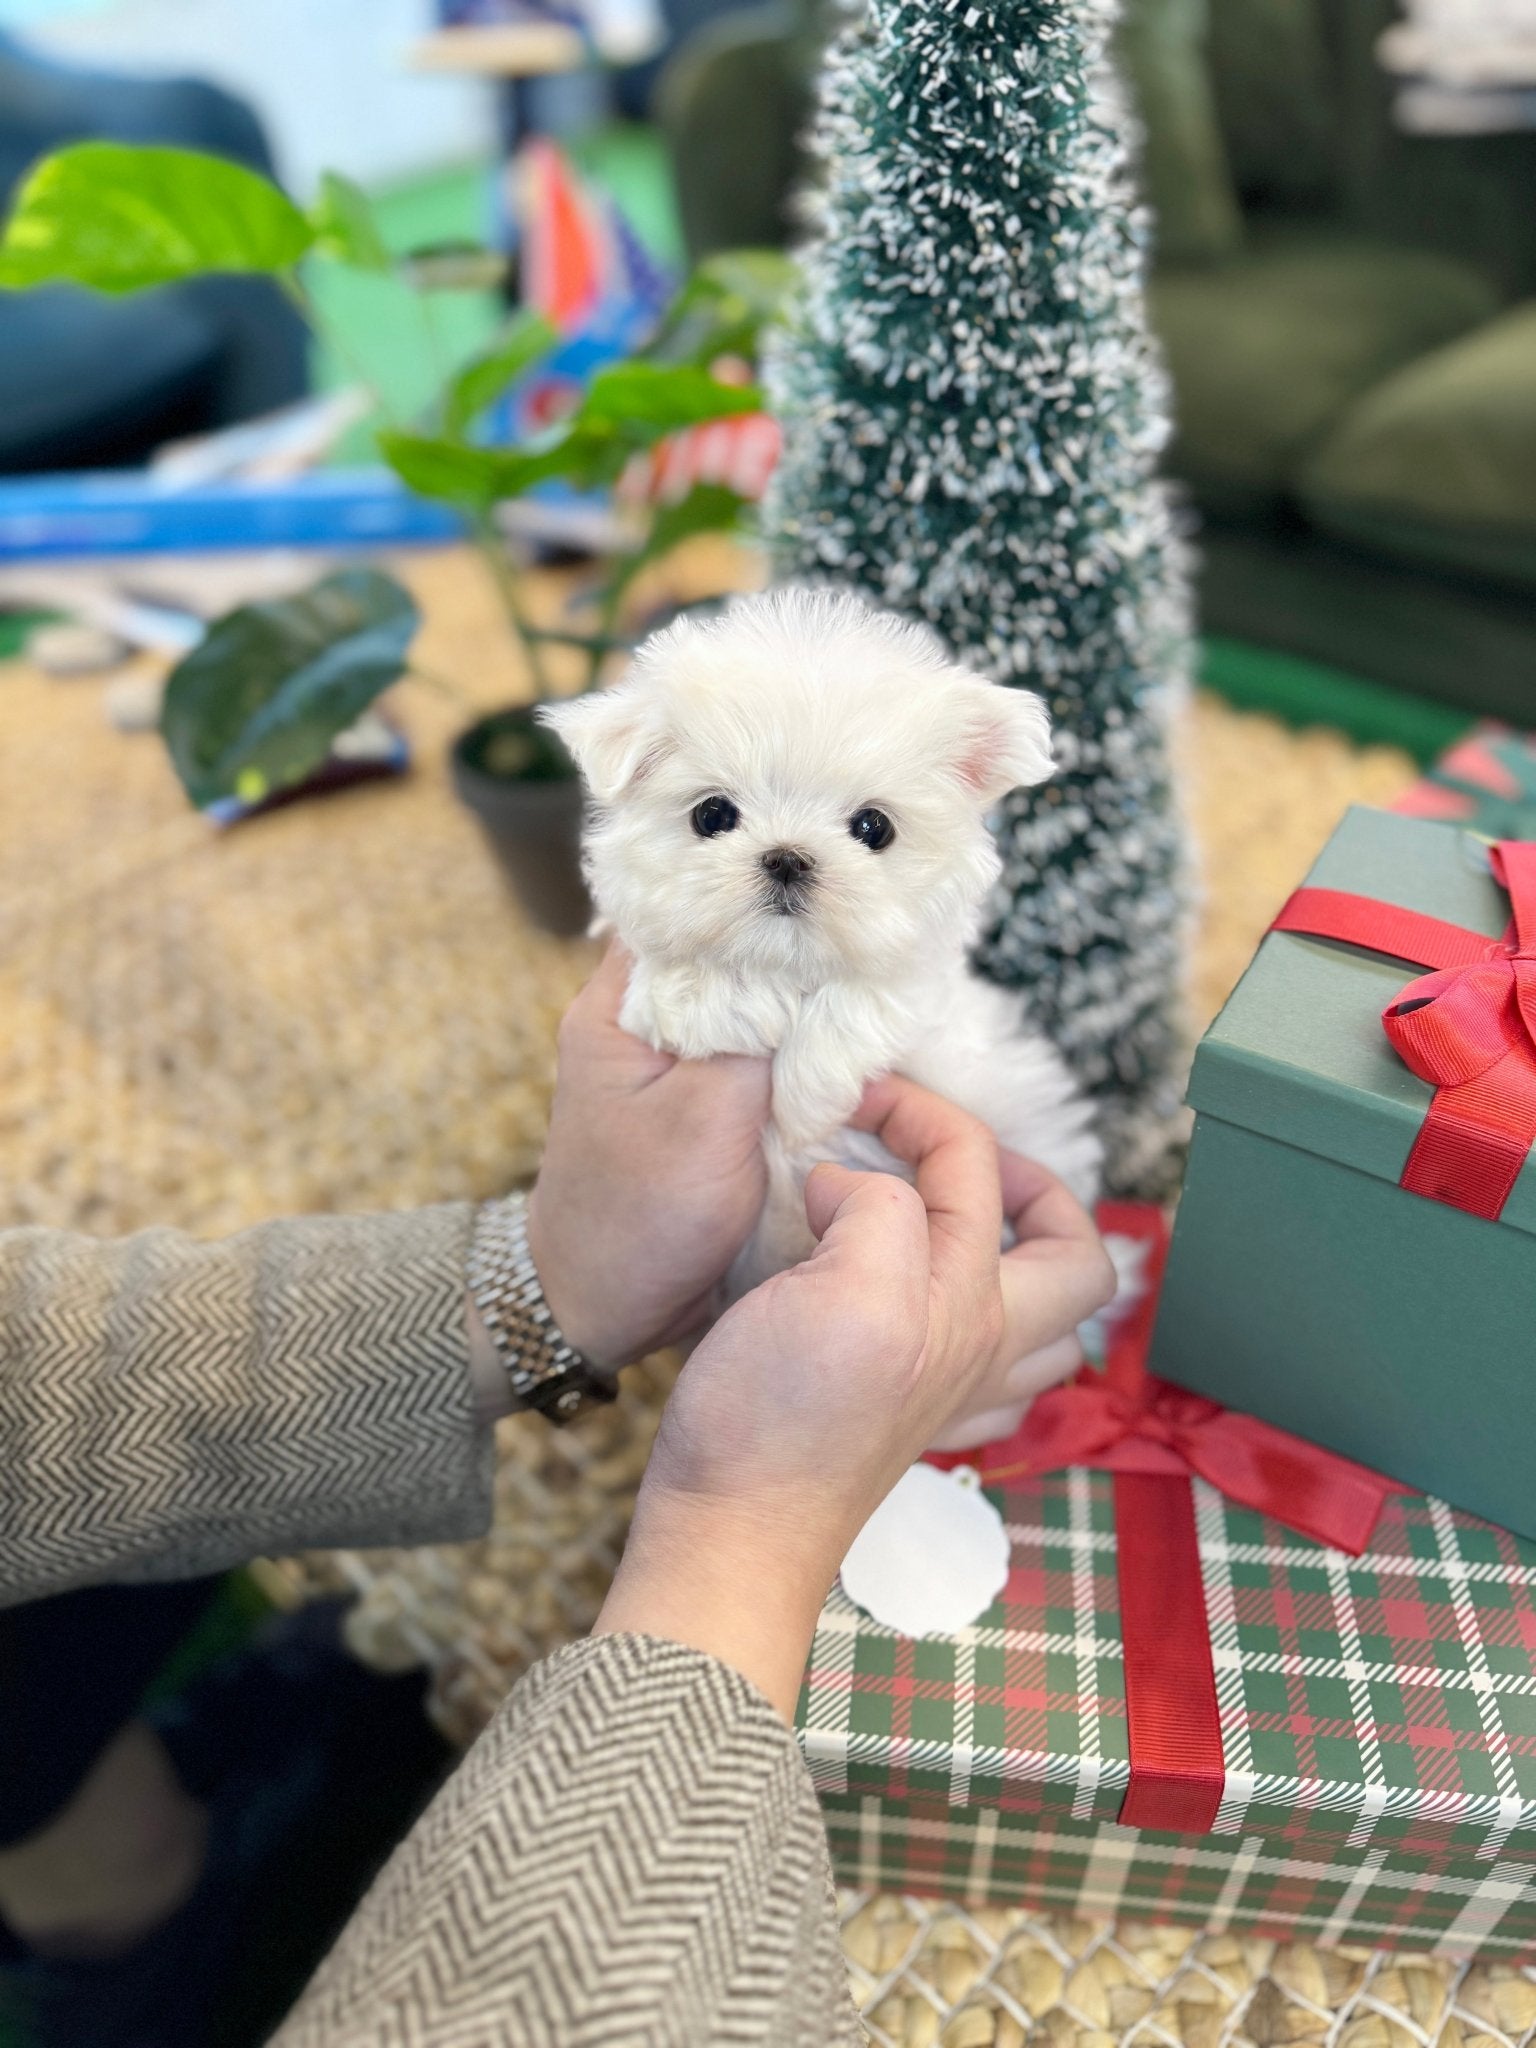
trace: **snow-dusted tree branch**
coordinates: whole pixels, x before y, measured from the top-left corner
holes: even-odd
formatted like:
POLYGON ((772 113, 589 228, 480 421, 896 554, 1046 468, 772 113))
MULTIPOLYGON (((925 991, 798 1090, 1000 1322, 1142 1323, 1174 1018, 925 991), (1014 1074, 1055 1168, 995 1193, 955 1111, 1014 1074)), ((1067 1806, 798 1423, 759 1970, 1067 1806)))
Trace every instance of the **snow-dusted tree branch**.
POLYGON ((1056 721, 1061 771, 1051 785, 1007 799, 996 824, 1006 869, 977 953, 982 971, 1025 992, 1033 1012, 1101 1103, 1114 1187, 1161 1193, 1168 1183, 1170 1127, 1182 1083, 1181 966, 1186 909, 1182 830, 1169 785, 1168 720, 1188 670, 1187 566, 1155 464, 1166 434, 1165 382, 1143 313, 1147 221, 1135 204, 1125 129, 1103 63, 1113 10, 1099 0, 872 0, 830 48, 813 133, 823 175, 809 198, 804 318, 780 339, 767 371, 787 446, 767 515, 781 576, 836 576, 924 619, 980 671, 1042 692, 1056 721))

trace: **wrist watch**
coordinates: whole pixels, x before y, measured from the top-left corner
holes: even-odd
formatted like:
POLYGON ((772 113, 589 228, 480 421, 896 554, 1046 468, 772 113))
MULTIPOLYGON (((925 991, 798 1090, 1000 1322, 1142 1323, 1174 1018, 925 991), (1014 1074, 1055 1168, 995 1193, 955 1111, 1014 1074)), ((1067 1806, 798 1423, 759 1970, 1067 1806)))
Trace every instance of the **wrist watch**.
POLYGON ((480 1206, 471 1240, 467 1272, 468 1289, 496 1352, 507 1371, 517 1406, 537 1410, 553 1423, 563 1425, 590 1406, 615 1400, 616 1381, 567 1342, 556 1324, 542 1289, 527 1240, 528 1197, 517 1194, 480 1206))

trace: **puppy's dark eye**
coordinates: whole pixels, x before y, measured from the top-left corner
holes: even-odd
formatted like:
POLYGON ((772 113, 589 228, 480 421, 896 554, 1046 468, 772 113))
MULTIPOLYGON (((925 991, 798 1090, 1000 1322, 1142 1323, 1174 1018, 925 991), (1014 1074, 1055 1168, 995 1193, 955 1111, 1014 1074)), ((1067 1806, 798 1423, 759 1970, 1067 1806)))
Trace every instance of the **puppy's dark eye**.
POLYGON ((695 806, 691 814, 692 827, 700 837, 709 838, 732 831, 739 824, 740 812, 731 800, 722 796, 712 796, 704 799, 695 806))
POLYGON ((856 812, 849 821, 849 829, 852 836, 873 851, 880 851, 889 845, 895 837, 895 827, 887 815, 875 807, 865 807, 856 812))

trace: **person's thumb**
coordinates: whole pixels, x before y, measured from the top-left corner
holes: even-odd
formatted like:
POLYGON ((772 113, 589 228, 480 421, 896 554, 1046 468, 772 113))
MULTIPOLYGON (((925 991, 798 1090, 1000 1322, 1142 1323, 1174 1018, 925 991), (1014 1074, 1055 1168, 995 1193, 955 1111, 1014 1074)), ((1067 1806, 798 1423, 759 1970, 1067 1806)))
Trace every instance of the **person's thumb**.
POLYGON ((804 1202, 808 1223, 818 1241, 823 1240, 842 1208, 852 1204, 859 1195, 863 1184, 876 1176, 856 1172, 839 1164, 822 1162, 814 1167, 804 1183, 804 1202))
POLYGON ((819 1244, 810 1262, 813 1270, 837 1270, 852 1286, 926 1293, 929 1268, 929 1243, 926 1210, 915 1188, 891 1173, 853 1171, 840 1165, 824 1163, 814 1168, 805 1185, 806 1217, 819 1244))

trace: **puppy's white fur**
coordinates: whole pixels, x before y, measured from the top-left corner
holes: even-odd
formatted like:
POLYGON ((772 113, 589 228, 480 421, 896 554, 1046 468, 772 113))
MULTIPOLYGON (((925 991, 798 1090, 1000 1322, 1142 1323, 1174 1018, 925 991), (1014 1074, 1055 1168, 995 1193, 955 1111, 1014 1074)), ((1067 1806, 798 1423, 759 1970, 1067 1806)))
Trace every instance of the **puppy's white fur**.
POLYGON ((770 1193, 759 1228, 730 1277, 732 1297, 810 1250, 800 1190, 811 1165, 823 1158, 902 1171, 881 1145, 844 1127, 870 1077, 895 1070, 947 1096, 988 1123, 1003 1143, 1049 1165, 1085 1200, 1094 1195, 1101 1158, 1087 1107, 1049 1043, 1025 1025, 1020 998, 975 979, 966 961, 982 900, 1000 868, 984 816, 1006 791, 1052 773, 1048 720, 1038 697, 991 684, 954 665, 933 635, 842 592, 790 589, 736 602, 715 620, 681 619, 646 641, 618 686, 544 711, 575 757, 594 800, 585 853, 595 903, 635 958, 620 1021, 651 1044, 691 1059, 725 1052, 773 1055, 770 1193), (763 856, 786 847, 813 863, 791 910, 764 871, 763 856), (734 829, 702 838, 691 821, 695 806, 708 797, 727 797, 740 814, 734 829), (895 824, 894 840, 877 852, 850 834, 850 819, 872 805, 895 824))

